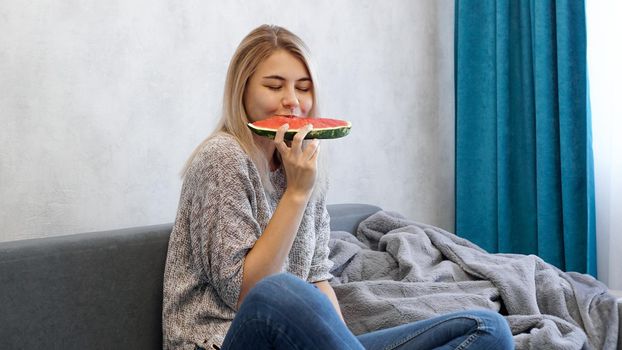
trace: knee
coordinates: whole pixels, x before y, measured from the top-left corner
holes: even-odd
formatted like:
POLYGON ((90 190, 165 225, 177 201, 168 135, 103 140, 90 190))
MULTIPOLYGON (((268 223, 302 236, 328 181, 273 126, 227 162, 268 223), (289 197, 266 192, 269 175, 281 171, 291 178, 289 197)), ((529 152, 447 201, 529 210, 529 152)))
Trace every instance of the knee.
POLYGON ((274 274, 266 277, 261 280, 258 284, 272 284, 282 286, 287 286, 294 285, 300 283, 307 283, 299 278, 289 273, 277 273, 279 274, 274 274))
POLYGON ((244 301, 245 304, 251 304, 260 303, 272 305, 282 305, 291 300, 290 295, 300 289, 304 287, 305 282, 298 278, 288 273, 281 273, 266 277, 259 281, 249 292, 244 301))
POLYGON ((322 315, 325 317, 335 311, 329 299, 317 288, 313 285, 293 275, 285 273, 281 273, 264 278, 253 287, 249 292, 239 310, 261 310, 268 311, 272 313, 285 313, 294 317, 313 313, 322 315))
POLYGON ((475 310, 472 314, 478 321, 478 331, 486 334, 493 339, 491 339, 499 345, 498 349, 512 349, 514 348, 511 330, 508 323, 503 316, 496 312, 488 310, 475 310))

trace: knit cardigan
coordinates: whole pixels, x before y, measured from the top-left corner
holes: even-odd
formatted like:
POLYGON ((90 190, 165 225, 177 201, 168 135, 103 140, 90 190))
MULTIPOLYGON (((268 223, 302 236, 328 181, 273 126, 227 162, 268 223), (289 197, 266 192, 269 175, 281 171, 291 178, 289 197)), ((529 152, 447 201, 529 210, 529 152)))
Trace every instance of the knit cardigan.
MULTIPOLYGON (((241 288, 244 258, 265 229, 286 187, 286 177, 282 167, 271 173, 270 177, 275 189, 271 194, 264 191, 257 168, 233 136, 225 133, 218 133, 210 139, 195 158, 185 175, 176 218, 169 242, 164 278, 163 299, 163 349, 195 349, 195 345, 208 349, 212 348, 212 344, 220 346, 236 313, 238 299, 241 288)), ((329 221, 324 195, 315 195, 308 203, 291 249, 282 269, 311 283, 333 278, 329 271, 333 263, 328 259, 329 221)))

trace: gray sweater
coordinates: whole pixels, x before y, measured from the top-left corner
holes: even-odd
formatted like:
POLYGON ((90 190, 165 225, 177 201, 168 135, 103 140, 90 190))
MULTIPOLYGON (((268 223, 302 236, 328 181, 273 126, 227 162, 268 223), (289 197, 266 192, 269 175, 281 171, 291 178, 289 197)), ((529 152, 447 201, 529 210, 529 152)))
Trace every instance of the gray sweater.
MULTIPOLYGON (((170 237, 164 278, 163 301, 163 349, 194 349, 196 344, 209 350, 213 344, 220 346, 235 314, 242 281, 243 264, 246 254, 252 247, 267 225, 286 187, 286 178, 282 167, 269 175, 276 190, 272 196, 264 192, 257 168, 235 139, 228 134, 220 133, 211 138, 195 159, 187 172, 182 188, 176 220, 170 237)), ((330 233, 329 222, 324 196, 318 196, 309 202, 290 252, 282 270, 293 274, 309 282, 331 279, 328 243, 330 233)))

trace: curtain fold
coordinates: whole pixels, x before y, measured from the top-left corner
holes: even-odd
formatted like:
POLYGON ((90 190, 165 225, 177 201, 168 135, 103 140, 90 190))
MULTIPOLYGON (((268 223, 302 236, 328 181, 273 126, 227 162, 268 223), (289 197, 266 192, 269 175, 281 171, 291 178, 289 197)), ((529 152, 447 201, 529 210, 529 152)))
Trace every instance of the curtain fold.
POLYGON ((490 252, 535 254, 564 270, 596 274, 593 171, 591 145, 586 60, 585 2, 578 0, 483 0, 456 0, 455 56, 456 74, 456 233, 474 242, 490 252))

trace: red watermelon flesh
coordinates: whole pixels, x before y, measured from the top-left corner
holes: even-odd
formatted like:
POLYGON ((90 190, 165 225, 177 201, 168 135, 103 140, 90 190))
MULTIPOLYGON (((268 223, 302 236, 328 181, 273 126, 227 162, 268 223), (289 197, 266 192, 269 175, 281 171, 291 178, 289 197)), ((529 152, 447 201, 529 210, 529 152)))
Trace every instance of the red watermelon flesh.
POLYGON ((315 138, 328 139, 337 138, 345 136, 349 133, 351 126, 351 122, 343 120, 324 118, 303 118, 292 116, 274 116, 263 120, 248 124, 249 128, 258 135, 274 138, 276 132, 279 127, 285 124, 289 124, 289 128, 285 135, 285 139, 292 139, 296 132, 302 129, 309 124, 313 125, 313 129, 304 137, 308 139, 315 138))
POLYGON ((276 129, 285 124, 289 124, 289 130, 298 130, 304 128, 308 124, 312 124, 316 128, 328 128, 349 126, 349 122, 337 119, 319 118, 303 118, 292 116, 275 116, 263 120, 252 123, 255 127, 276 129))

